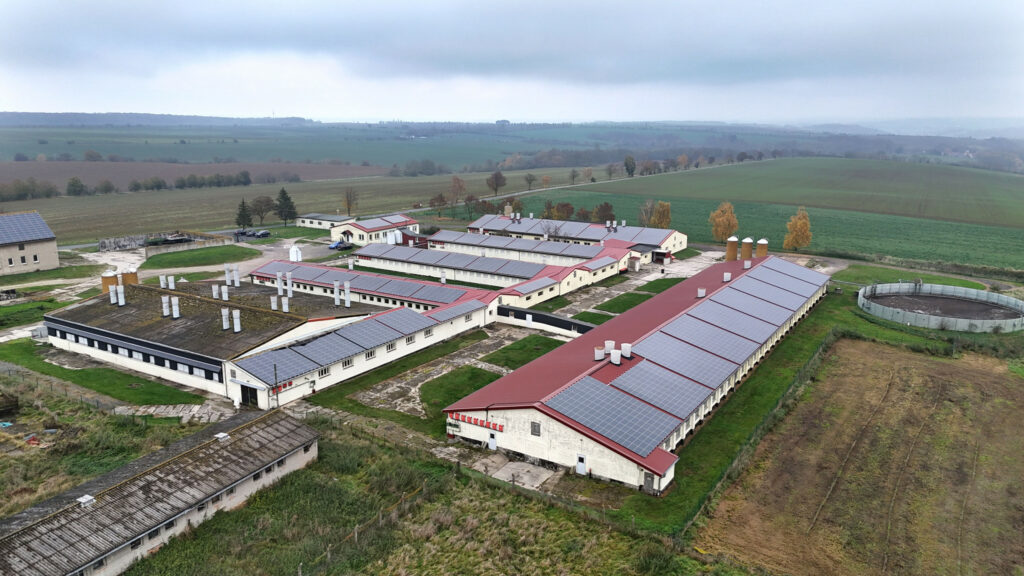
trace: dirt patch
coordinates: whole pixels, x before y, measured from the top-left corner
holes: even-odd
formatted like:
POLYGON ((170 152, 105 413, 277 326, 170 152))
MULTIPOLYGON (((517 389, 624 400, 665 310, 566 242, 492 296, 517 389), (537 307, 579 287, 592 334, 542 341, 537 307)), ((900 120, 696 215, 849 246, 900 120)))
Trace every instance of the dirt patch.
POLYGON ((856 341, 840 341, 830 353, 823 374, 776 431, 764 439, 749 469, 726 491, 697 542, 700 548, 780 572, 796 574, 1010 574, 1024 567, 1024 439, 1024 423, 1019 415, 1024 402, 1024 381, 1008 373, 1005 362, 972 355, 959 360, 941 360, 882 345, 856 341))
POLYGON ((954 298, 920 295, 893 295, 870 297, 871 301, 887 307, 894 308, 916 313, 945 317, 980 320, 1001 320, 1018 318, 1021 314, 1016 310, 983 302, 954 298))

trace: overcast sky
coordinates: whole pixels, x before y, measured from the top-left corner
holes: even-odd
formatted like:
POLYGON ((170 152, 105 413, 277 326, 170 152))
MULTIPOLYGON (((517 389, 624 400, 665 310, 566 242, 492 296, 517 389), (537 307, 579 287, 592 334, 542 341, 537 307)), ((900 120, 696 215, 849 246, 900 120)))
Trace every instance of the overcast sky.
POLYGON ((137 112, 231 116, 298 116, 325 121, 427 120, 494 121, 685 120, 776 122, 836 122, 929 117, 969 118, 1024 117, 1024 3, 1019 0, 851 0, 695 2, 679 0, 494 2, 481 0, 349 1, 91 0, 0 0, 0 110, 50 112, 137 112))

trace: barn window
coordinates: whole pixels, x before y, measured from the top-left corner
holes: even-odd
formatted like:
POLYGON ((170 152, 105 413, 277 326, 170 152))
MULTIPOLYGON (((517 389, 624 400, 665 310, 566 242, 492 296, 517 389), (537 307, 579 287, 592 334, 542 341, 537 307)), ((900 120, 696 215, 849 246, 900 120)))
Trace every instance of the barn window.
POLYGON ((165 522, 164 529, 166 530, 170 530, 174 528, 175 524, 175 520, 171 520, 166 523, 165 522))
POLYGON ((406 337, 405 343, 408 345, 414 344, 415 340, 415 335, 410 336, 406 337))
POLYGON ((256 472, 252 477, 253 481, 257 481, 261 479, 262 475, 262 473, 260 472, 256 472))
POLYGON ((370 360, 374 358, 375 356, 376 350, 374 349, 372 350, 368 350, 364 355, 366 360, 370 360))
POLYGON ((325 367, 318 370, 318 377, 322 378, 328 376, 330 373, 330 369, 329 367, 325 367))
POLYGON ((343 360, 342 361, 342 368, 345 369, 351 368, 353 364, 353 362, 351 358, 347 358, 343 360))
POLYGON ((141 546, 142 542, 142 541, 141 537, 131 542, 130 548, 133 550, 137 549, 141 546))
POLYGON ((539 437, 541 434, 541 423, 537 421, 531 421, 531 435, 539 437))
POLYGON ((396 350, 396 344, 395 342, 392 342, 388 343, 386 348, 388 352, 392 352, 396 350))
POLYGON ((427 328, 424 333, 425 337, 431 337, 433 334, 433 329, 431 328, 427 328))
POLYGON ((158 538, 160 533, 160 528, 158 527, 149 533, 148 536, 149 540, 154 540, 158 538))
POLYGON ((312 444, 311 442, 310 444, 308 444, 303 447, 303 451, 304 453, 308 453, 311 450, 312 444))

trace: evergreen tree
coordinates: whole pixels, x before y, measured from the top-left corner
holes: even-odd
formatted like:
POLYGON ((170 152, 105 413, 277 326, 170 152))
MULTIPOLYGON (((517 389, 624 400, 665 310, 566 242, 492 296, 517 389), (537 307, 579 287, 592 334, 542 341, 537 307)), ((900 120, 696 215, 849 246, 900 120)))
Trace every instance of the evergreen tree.
POLYGON ((287 225, 288 220, 293 220, 297 218, 297 210, 295 205, 286 190, 282 188, 277 196, 275 212, 284 222, 287 225))
POLYGON ((243 228, 250 227, 253 225, 252 215, 248 206, 244 198, 243 198, 239 205, 235 221, 236 225, 243 228))

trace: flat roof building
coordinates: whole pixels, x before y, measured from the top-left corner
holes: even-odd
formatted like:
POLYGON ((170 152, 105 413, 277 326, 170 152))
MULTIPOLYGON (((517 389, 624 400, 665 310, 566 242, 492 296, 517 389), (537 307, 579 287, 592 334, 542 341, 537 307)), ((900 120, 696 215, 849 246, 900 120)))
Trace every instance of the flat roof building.
POLYGON ((354 221, 354 217, 336 214, 310 213, 299 216, 296 220, 296 226, 303 227, 314 228, 328 230, 345 222, 354 221))

